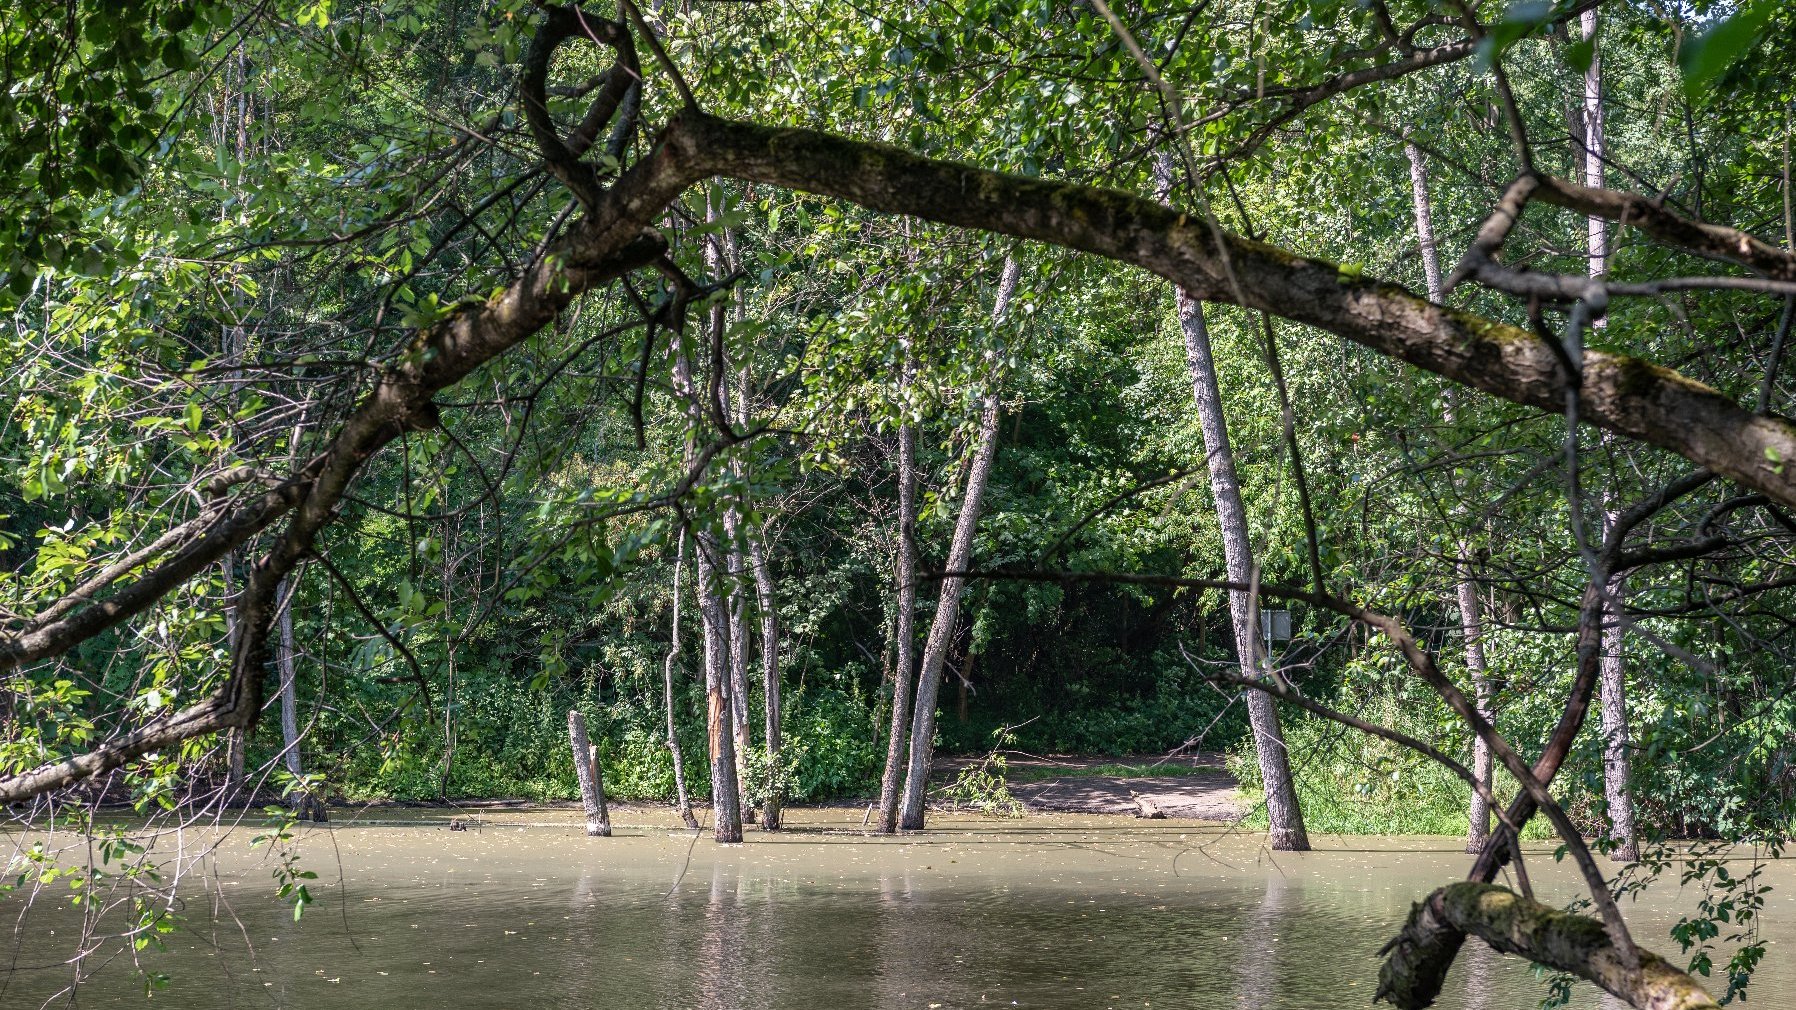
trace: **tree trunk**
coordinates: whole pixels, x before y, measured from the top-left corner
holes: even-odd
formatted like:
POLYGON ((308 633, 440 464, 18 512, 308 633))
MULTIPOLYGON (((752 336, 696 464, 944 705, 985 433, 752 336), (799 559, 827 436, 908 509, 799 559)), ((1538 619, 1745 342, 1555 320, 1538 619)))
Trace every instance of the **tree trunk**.
MULTIPOLYGON (((1467 669, 1474 688, 1475 704, 1483 717, 1494 724, 1494 691, 1488 677, 1482 638, 1482 617, 1475 583, 1470 574, 1469 551, 1461 540, 1455 562, 1456 588, 1467 669)), ((1440 304, 1446 298, 1432 215, 1425 163, 1422 153, 1412 142, 1404 145, 1411 168, 1412 191, 1418 241, 1430 300, 1440 304)), ((1467 852, 1480 852, 1490 834, 1491 813, 1482 792, 1472 789, 1468 813, 1467 852)), ((1473 733, 1473 773, 1488 791, 1493 782, 1493 760, 1488 746, 1482 738, 1473 733)), ((1451 391, 1446 396, 1443 418, 1450 425, 1454 422, 1451 391)), ((1464 508, 1457 505, 1454 512, 1463 516, 1464 508)))
MULTIPOLYGON (((1231 582, 1249 583, 1254 575, 1246 519, 1221 404, 1221 396, 1201 304, 1181 291, 1177 293, 1177 310, 1184 336, 1195 401, 1206 448, 1212 487, 1222 534, 1226 574, 1231 582)), ((1296 792, 1275 701, 1262 691, 1249 691, 1246 699, 1264 791, 1271 843, 1274 850, 1307 851, 1310 847, 1296 792)), ((1230 605, 1239 660, 1244 676, 1259 677, 1258 632, 1252 613, 1254 606, 1247 592, 1231 592, 1230 605)))
MULTIPOLYGON (((276 658, 279 679, 280 717, 283 745, 282 758, 290 774, 296 779, 304 779, 303 764, 300 750, 301 740, 298 723, 296 676, 296 654, 292 618, 293 601, 297 593, 297 578, 292 577, 282 582, 276 593, 280 605, 276 658)), ((303 789, 297 796, 297 804, 301 817, 321 823, 328 819, 322 799, 303 789)))
POLYGON ((741 809, 744 822, 753 824, 757 818, 749 796, 752 774, 747 765, 752 748, 752 740, 748 717, 749 693, 747 670, 749 662, 749 608, 747 576, 742 541, 744 535, 742 513, 733 505, 726 514, 725 525, 731 545, 727 553, 728 573, 727 601, 729 624, 729 669, 730 721, 741 809))
POLYGON ((586 820, 586 832, 590 837, 607 837, 611 835, 611 829, 596 746, 589 745, 585 719, 578 710, 570 710, 568 718, 570 746, 582 797, 586 820))
MULTIPOLYGON (((246 730, 240 726, 227 729, 225 737, 225 761, 226 771, 224 793, 220 804, 227 806, 236 800, 245 780, 246 730)), ((236 654, 237 642, 240 636, 240 617, 238 613, 235 569, 236 553, 232 552, 224 560, 224 586, 227 603, 226 615, 227 640, 232 656, 236 654)))
POLYGON ((707 556, 716 557, 716 539, 700 535, 695 559, 695 573, 698 584, 699 609, 703 631, 703 662, 705 669, 707 700, 707 740, 709 746, 715 841, 739 843, 742 839, 742 823, 733 734, 726 724, 730 718, 728 637, 727 618, 715 565, 707 556))
MULTIPOLYGON (((1206 450, 1211 485, 1223 541, 1226 575, 1231 582, 1248 584, 1254 575, 1246 518, 1221 401, 1221 395, 1201 303, 1179 288, 1176 292, 1176 309, 1184 340, 1195 405, 1206 450)), ((1275 702, 1264 692, 1248 690, 1246 701, 1264 788, 1271 844, 1275 850, 1307 851, 1310 847, 1295 789, 1275 702)), ((1256 677, 1262 673, 1257 662, 1259 632, 1253 616, 1254 603, 1245 592, 1231 592, 1230 607, 1239 662, 1245 676, 1256 677)), ((1171 159, 1164 154, 1156 162, 1156 177, 1163 196, 1170 196, 1173 176, 1171 159)))
POLYGON ((780 675, 780 634, 776 596, 769 566, 764 530, 752 530, 748 539, 751 569, 755 582, 761 627, 764 712, 764 739, 768 769, 770 777, 763 800, 761 823, 764 830, 778 830, 781 825, 782 794, 784 778, 781 763, 782 733, 782 709, 780 675))
MULTIPOLYGON (((898 429, 899 541, 896 559, 897 609, 894 632, 896 657, 893 677, 894 691, 888 747, 880 790, 878 831, 888 835, 898 828, 899 781, 909 732, 914 678, 914 625, 917 591, 915 577, 916 561, 915 428, 908 420, 902 420, 898 429)), ((914 365, 907 359, 900 389, 907 390, 914 375, 914 365)))
MULTIPOLYGON (((742 819, 733 735, 726 723, 731 718, 729 692, 729 633, 724 592, 716 565, 724 555, 715 535, 690 529, 694 537, 695 587, 702 630, 702 653, 707 699, 706 726, 713 810, 713 831, 716 842, 733 843, 742 841, 742 819)), ((689 430, 684 458, 687 468, 696 464, 696 434, 704 419, 688 358, 682 347, 675 349, 674 387, 686 402, 689 430)))
POLYGON ((672 757, 676 790, 676 807, 687 828, 697 829, 699 824, 693 812, 685 777, 683 755, 677 732, 673 678, 674 667, 681 652, 680 619, 683 600, 680 588, 686 538, 683 531, 678 540, 673 588, 673 602, 670 649, 664 661, 663 679, 667 734, 666 743, 672 757))
MULTIPOLYGON (((924 828, 926 784, 933 762, 933 738, 937 702, 945 658, 954 637, 965 579, 952 577, 943 579, 940 597, 924 647, 911 723, 910 754, 899 825, 908 831, 924 828)), ((964 571, 969 563, 986 485, 995 456, 999 418, 998 375, 991 374, 984 399, 976 445, 969 467, 965 494, 946 565, 948 571, 964 571)), ((994 322, 1004 319, 1021 271, 1014 256, 1005 260, 992 316, 994 322)))
MULTIPOLYGON (((1610 823, 1611 856, 1631 862, 1640 858, 1630 790, 1630 730, 1627 712, 1622 580, 1616 577, 1605 587, 1608 593, 1603 616, 1603 652, 1600 670, 1601 724, 1604 740, 1604 783, 1610 823)), ((1596 11, 1588 10, 1581 16, 1582 37, 1592 44, 1591 59, 1584 77, 1584 185, 1600 188, 1604 185, 1604 159, 1606 155, 1605 120, 1602 99, 1601 55, 1595 43, 1599 23, 1596 11)), ((1589 275, 1596 278, 1606 274, 1608 251, 1607 223, 1598 216, 1587 218, 1589 275)), ((1609 496, 1605 495, 1603 526, 1606 533, 1618 516, 1609 496)), ((1592 330, 1599 330, 1607 322, 1601 316, 1592 322, 1592 330)))
POLYGON ((1414 906, 1403 931, 1386 948, 1390 953, 1380 972, 1380 984, 1375 999, 1386 1000, 1401 1010, 1418 1010, 1431 1005, 1467 933, 1478 936, 1498 951, 1517 955, 1537 964, 1582 977, 1642 1010, 1717 1010, 1717 1004, 1693 978, 1650 951, 1639 950, 1639 970, 1628 965, 1626 956, 1615 948, 1601 921, 1557 910, 1494 885, 1469 881, 1442 887, 1414 906))

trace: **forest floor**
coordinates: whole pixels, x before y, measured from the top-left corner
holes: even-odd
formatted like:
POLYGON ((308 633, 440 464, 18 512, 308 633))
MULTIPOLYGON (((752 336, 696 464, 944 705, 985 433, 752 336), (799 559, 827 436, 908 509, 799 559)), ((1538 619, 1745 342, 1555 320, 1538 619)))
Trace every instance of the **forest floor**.
MULTIPOLYGON (((1031 811, 1135 815, 1139 810, 1135 797, 1140 796, 1168 816, 1230 822, 1240 820, 1245 812, 1234 778, 1227 770, 1223 754, 1206 753, 1170 758, 1160 755, 1105 757, 1042 756, 1006 753, 1006 777, 1011 793, 1031 811)), ((937 761, 935 776, 949 781, 962 770, 985 759, 981 756, 947 757, 937 761)))

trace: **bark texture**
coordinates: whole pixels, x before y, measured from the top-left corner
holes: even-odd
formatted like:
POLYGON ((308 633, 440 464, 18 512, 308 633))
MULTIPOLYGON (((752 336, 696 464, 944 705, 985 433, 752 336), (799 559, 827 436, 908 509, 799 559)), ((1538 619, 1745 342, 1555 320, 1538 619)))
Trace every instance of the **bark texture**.
POLYGON ((1494 885, 1468 881, 1445 886, 1415 905, 1401 933, 1386 945, 1377 997, 1403 1010, 1419 1010, 1432 1004, 1466 935, 1475 935, 1500 952, 1517 955, 1537 964, 1584 978, 1641 1010, 1712 1010, 1719 1005, 1695 980, 1650 951, 1641 950, 1639 971, 1630 969, 1600 921, 1558 910, 1494 885))
MULTIPOLYGON (((1254 565, 1247 530, 1247 521, 1221 401, 1221 394, 1201 304, 1181 290, 1176 293, 1177 313, 1182 331, 1195 404, 1204 441, 1212 491, 1222 536, 1226 574, 1229 581, 1243 585, 1252 582, 1254 565)), ((1275 701, 1263 691, 1249 691, 1246 700, 1263 787, 1271 845, 1275 850, 1306 851, 1310 848, 1275 701)), ((1252 679, 1263 675, 1255 603, 1246 592, 1230 592, 1229 601, 1235 643, 1243 675, 1252 679)))
POLYGON ((595 837, 607 837, 611 835, 611 828, 596 747, 590 745, 584 716, 578 710, 570 710, 568 717, 570 747, 582 798, 586 821, 586 834, 595 837))
POLYGON ((768 551, 764 529, 750 528, 748 539, 749 558, 756 591, 756 601, 760 619, 764 712, 764 737, 769 773, 774 778, 768 784, 763 803, 761 822, 764 830, 776 830, 781 827, 782 791, 782 704, 780 656, 780 632, 777 597, 767 555, 768 551))
MULTIPOLYGON (((1609 580, 1603 615, 1603 653, 1600 675, 1601 718, 1605 795, 1609 818, 1608 838, 1614 858, 1629 861, 1638 860, 1639 851, 1631 798, 1630 733, 1626 693, 1624 601, 1625 585, 1622 577, 1609 580)), ((1603 187, 1606 143, 1601 52, 1596 40, 1599 24, 1596 10, 1585 11, 1581 17, 1582 37, 1592 45, 1590 62, 1583 76, 1584 185, 1596 189, 1603 187)), ((1607 221, 1593 213, 1587 218, 1588 268, 1590 276, 1598 279, 1606 274, 1609 250, 1607 221)), ((1605 502, 1603 527, 1606 535, 1618 519, 1617 510, 1605 502)), ((1599 331, 1606 321, 1599 318, 1592 323, 1593 330, 1599 331)))
MULTIPOLYGON (((1478 709, 1488 721, 1495 722, 1493 689, 1488 677, 1482 639, 1482 617, 1476 584, 1471 575, 1468 549, 1462 540, 1455 563, 1456 591, 1467 670, 1471 680, 1478 709)), ((1422 152, 1412 143, 1406 143, 1405 150, 1411 169, 1412 196, 1419 248, 1429 299, 1437 303, 1445 302, 1443 279, 1427 181, 1427 168, 1422 152)), ((1484 793, 1476 789, 1471 792, 1468 811, 1467 852, 1481 852, 1490 835, 1491 812, 1484 793)), ((1493 782, 1493 763, 1488 744, 1474 734, 1472 772, 1488 792, 1493 782)), ((1453 422, 1453 406, 1450 394, 1442 413, 1448 424, 1453 422)))
MULTIPOLYGON (((958 577, 943 578, 940 597, 923 650, 911 723, 909 759, 900 815, 900 828, 919 831, 925 825, 926 788, 933 761, 933 738, 937 705, 946 657, 954 639, 965 580, 958 577)), ((998 376, 994 373, 987 382, 975 449, 968 468, 966 489, 946 564, 947 572, 968 570, 986 486, 996 454, 999 418, 998 376)), ((992 314, 994 322, 1005 319, 1021 270, 1012 256, 1005 261, 992 314)))
MULTIPOLYGON (((894 621, 895 655, 893 699, 887 750, 878 805, 878 831, 889 834, 897 831, 901 776, 905 766, 912 705, 915 670, 914 641, 917 592, 915 531, 916 525, 915 428, 907 419, 899 425, 897 443, 899 541, 895 562, 897 609, 894 621)), ((908 388, 912 369, 907 360, 901 388, 908 388)))
POLYGON ((675 708, 674 670, 682 651, 682 643, 680 631, 683 597, 681 591, 681 578, 685 557, 686 535, 682 533, 678 541, 673 586, 673 597, 669 651, 664 660, 663 675, 664 701, 666 713, 666 743, 672 759, 676 789, 676 807, 685 825, 696 830, 700 825, 694 815, 685 776, 682 747, 678 738, 675 708))

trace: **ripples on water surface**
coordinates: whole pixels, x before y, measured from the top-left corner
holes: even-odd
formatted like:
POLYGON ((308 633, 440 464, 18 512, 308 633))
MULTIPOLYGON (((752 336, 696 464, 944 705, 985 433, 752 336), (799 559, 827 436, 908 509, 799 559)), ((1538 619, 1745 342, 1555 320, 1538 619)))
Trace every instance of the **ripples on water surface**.
MULTIPOLYGON (((946 1008, 985 1006, 1052 1008, 1242 1007, 1301 1010, 1369 1005, 1381 946, 1398 928, 1412 900, 1463 873, 1468 861, 1445 839, 1328 839, 1324 851, 1299 856, 1261 851, 1252 835, 1208 825, 1067 817, 1006 821, 944 818, 926 835, 898 840, 860 838, 858 813, 810 812, 778 836, 750 831, 748 845, 723 848, 652 822, 659 812, 626 811, 617 838, 588 840, 562 812, 495 815, 465 834, 436 827, 338 825, 299 836, 305 865, 319 872, 318 902, 296 925, 241 827, 187 886, 186 926, 149 965, 173 978, 149 1005, 186 1007, 599 1008, 946 1008)), ((16 969, 5 975, 0 1007, 34 1007, 68 983, 69 970, 36 968, 64 956, 79 919, 43 898, 11 938, 16 969)), ((1530 1010, 1544 992, 1527 965, 1471 944, 1456 966, 1439 1006, 1449 1010, 1530 1010)), ((1778 914, 1796 883, 1779 865, 1767 960, 1749 1006, 1796 1006, 1783 951, 1796 923, 1778 914)), ((144 1006, 141 982, 128 964, 117 960, 79 989, 78 1006, 144 1006)), ((1638 938, 1672 956, 1664 929, 1672 917, 1670 891, 1629 911, 1638 938)), ((1574 884, 1544 853, 1534 859, 1536 886, 1562 899, 1574 884)), ((1621 1006, 1593 989, 1581 988, 1575 1007, 1621 1006)), ((211 833, 188 832, 183 845, 216 841, 211 833)), ((14 898, 0 906, 16 922, 20 903, 14 898)))

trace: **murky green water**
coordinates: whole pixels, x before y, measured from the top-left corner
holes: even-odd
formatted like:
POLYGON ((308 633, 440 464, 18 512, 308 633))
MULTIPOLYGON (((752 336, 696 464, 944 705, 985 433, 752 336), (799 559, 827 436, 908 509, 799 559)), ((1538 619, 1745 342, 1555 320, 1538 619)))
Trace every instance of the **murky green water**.
MULTIPOLYGON (((680 1008, 1230 1007, 1300 1010, 1369 1005, 1381 947, 1415 898, 1463 873, 1469 861, 1446 840, 1324 839, 1322 851, 1299 856, 1262 851, 1252 835, 1207 824, 1068 817, 1008 821, 941 818, 927 835, 897 840, 860 837, 858 812, 802 812, 791 830, 725 849, 670 829, 657 812, 625 812, 617 838, 587 840, 563 813, 487 816, 478 830, 340 823, 297 839, 320 900, 298 924, 273 896, 269 862, 246 849, 253 830, 242 826, 188 870, 184 929, 143 962, 173 979, 149 1004, 185 1007, 680 1008)), ((73 969, 57 964, 80 934, 80 918, 47 894, 22 918, 19 899, 0 902, 9 934, 1 1007, 37 1006, 69 985, 73 969)), ((1439 1005, 1450 1010, 1527 1010, 1543 992, 1527 965, 1469 944, 1439 1005)), ((1796 1007, 1796 986, 1782 956, 1796 928, 1796 874, 1777 866, 1768 958, 1750 1006, 1796 1007)), ((80 1007, 143 1006, 142 980, 127 957, 113 957, 75 992, 80 1007)), ((1671 891, 1629 909, 1639 939, 1665 951, 1671 891)), ((1568 895, 1575 883, 1543 853, 1534 860, 1535 885, 1546 898, 1568 895)), ((161 837, 156 851, 190 856, 221 839, 209 829, 161 837)), ((1573 1006, 1615 1005, 1586 987, 1573 1006)))

